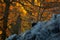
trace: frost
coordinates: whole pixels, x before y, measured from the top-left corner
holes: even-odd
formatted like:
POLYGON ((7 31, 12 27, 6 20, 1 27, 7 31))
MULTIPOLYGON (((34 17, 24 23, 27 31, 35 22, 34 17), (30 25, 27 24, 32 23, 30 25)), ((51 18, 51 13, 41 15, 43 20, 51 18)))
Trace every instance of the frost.
POLYGON ((16 36, 13 35, 11 36, 7 39, 5 40, 14 40, 12 39, 17 40, 60 40, 60 14, 56 15, 56 14, 52 16, 54 17, 50 18, 52 19, 46 22, 39 22, 35 25, 33 25, 35 26, 30 29, 32 30, 29 30, 24 33, 19 35, 14 35, 16 36), (13 37, 12 38, 12 36, 13 36, 13 37))

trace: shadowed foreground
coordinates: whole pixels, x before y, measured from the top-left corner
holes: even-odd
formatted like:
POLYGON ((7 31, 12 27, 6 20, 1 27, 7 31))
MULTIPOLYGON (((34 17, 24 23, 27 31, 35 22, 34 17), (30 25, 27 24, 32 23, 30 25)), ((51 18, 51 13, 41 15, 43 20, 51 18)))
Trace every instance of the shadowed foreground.
POLYGON ((12 35, 8 38, 5 40, 60 40, 60 14, 56 14, 55 16, 54 14, 50 21, 44 22, 39 22, 30 30, 26 31, 26 32, 19 35, 13 34, 15 35, 12 35))

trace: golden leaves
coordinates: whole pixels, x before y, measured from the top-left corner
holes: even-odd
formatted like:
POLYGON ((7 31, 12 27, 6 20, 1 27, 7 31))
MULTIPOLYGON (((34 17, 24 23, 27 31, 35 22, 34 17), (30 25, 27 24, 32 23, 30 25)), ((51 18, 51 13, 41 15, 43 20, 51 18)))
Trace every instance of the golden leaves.
POLYGON ((2 30, 0 30, 0 36, 2 34, 2 30))
POLYGON ((36 0, 34 1, 35 5, 40 6, 41 2, 40 4, 40 0, 36 0))
POLYGON ((11 5, 9 9, 12 10, 13 10, 14 7, 11 5))
POLYGON ((31 29, 31 24, 32 23, 28 22, 28 20, 23 21, 22 19, 21 24, 21 32, 25 32, 27 30, 31 29))
POLYGON ((42 18, 40 18, 44 21, 50 20, 51 16, 52 18, 52 13, 51 13, 47 11, 48 12, 44 12, 42 15, 42 18))
POLYGON ((6 35, 7 37, 11 35, 11 33, 9 29, 7 27, 6 31, 6 35))
POLYGON ((60 2, 60 0, 44 0, 47 2, 60 2))
MULTIPOLYGON (((21 32, 25 32, 26 30, 29 30, 32 26, 31 26, 31 22, 37 22, 39 19, 40 18, 39 16, 41 16, 41 15, 39 15, 40 12, 39 11, 40 11, 39 6, 41 6, 40 4, 41 4, 40 0, 34 0, 34 3, 32 3, 32 0, 29 0, 29 3, 28 0, 20 0, 21 3, 18 2, 12 2, 12 4, 11 3, 9 8, 8 22, 7 22, 8 28, 10 28, 11 29, 12 27, 11 24, 13 23, 14 24, 16 25, 16 22, 19 15, 20 15, 20 19, 21 19, 21 32), (21 3, 23 3, 21 4, 21 3), (35 4, 33 5, 33 4, 35 4), (23 5, 24 4, 24 5, 23 5)), ((49 14, 49 12, 43 12, 41 19, 43 21, 50 19, 51 16, 52 14, 53 13, 49 14), (43 17, 43 18, 42 18, 43 17)), ((5 4, 2 4, 2 6, 6 7, 6 5, 5 4)), ((46 0, 48 3, 50 0, 46 0)), ((0 18, 1 18, 1 15, 3 16, 3 14, 0 15, 0 18)), ((0 12, 2 12, 2 10, 0 9, 0 12)), ((12 0, 9 0, 12 1, 12 0)), ((1 6, 1 3, 0 6, 1 6)), ((42 13, 42 12, 41 12, 42 13)))

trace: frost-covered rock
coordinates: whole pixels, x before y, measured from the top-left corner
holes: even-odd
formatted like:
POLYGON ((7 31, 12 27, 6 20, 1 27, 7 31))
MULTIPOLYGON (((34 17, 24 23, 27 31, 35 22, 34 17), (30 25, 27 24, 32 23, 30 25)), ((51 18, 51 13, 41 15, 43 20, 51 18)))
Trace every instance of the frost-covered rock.
POLYGON ((14 37, 14 35, 10 36, 7 40, 14 40, 12 39, 17 40, 60 40, 60 14, 56 15, 52 15, 54 16, 51 18, 52 19, 46 22, 38 22, 35 26, 30 29, 32 30, 29 30, 24 33, 19 35, 15 35, 14 37), (13 37, 12 38, 12 36, 13 36, 13 37))

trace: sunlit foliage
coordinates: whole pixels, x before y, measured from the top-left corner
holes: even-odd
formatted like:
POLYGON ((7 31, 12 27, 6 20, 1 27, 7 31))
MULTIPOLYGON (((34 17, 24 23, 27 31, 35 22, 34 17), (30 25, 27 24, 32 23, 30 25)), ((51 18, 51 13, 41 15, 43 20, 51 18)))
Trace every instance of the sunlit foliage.
MULTIPOLYGON (((8 38, 9 35, 11 35, 15 33, 19 34, 19 33, 25 32, 26 30, 30 30, 32 26, 32 23, 37 23, 38 21, 47 21, 50 20, 51 17, 53 13, 60 13, 56 11, 54 12, 54 10, 59 10, 59 7, 55 7, 54 9, 53 6, 50 8, 51 5, 50 2, 57 2, 57 3, 60 2, 60 0, 57 1, 57 0, 9 0, 9 7, 8 7, 8 10, 6 11, 6 8, 8 5, 6 5, 8 2, 7 3, 5 2, 6 0, 0 0, 0 27, 1 27, 1 31, 0 32, 1 35, 3 31, 2 30, 4 30, 4 27, 3 26, 4 26, 4 19, 5 19, 4 15, 7 15, 7 19, 6 20, 7 20, 7 23, 6 24, 7 24, 7 27, 5 31, 6 31, 6 34, 8 38), (5 11, 7 12, 7 14, 5 14, 5 11), (45 7, 45 6, 47 6, 45 7), (16 32, 16 31, 18 31, 16 32), (7 11, 8 11, 8 12, 7 11), (7 14, 8 14, 8 15, 7 14), (9 34, 8 34, 9 33, 9 34)), ((52 5, 54 5, 53 3, 52 5)), ((59 5, 59 4, 58 4, 59 5)))

